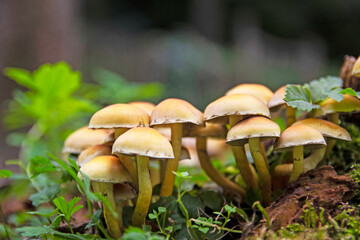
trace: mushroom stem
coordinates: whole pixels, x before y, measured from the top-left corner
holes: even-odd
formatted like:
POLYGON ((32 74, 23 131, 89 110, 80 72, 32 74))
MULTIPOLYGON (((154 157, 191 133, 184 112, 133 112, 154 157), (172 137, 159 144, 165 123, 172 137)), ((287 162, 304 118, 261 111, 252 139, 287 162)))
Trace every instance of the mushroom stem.
POLYGON ((160 176, 161 182, 163 182, 165 174, 166 169, 166 165, 167 161, 165 160, 161 160, 159 161, 160 163, 160 176))
MULTIPOLYGON (((103 206, 103 213, 105 220, 110 236, 116 239, 121 237, 121 230, 118 224, 118 219, 115 218, 110 209, 106 204, 102 204, 103 206)), ((100 193, 108 202, 114 211, 116 207, 114 199, 113 190, 113 184, 111 183, 99 182, 92 182, 92 186, 94 191, 100 193)), ((120 216, 117 217, 120 218, 120 216)))
POLYGON ((254 138, 249 138, 249 145, 252 156, 254 160, 255 165, 260 177, 261 181, 261 187, 263 192, 264 204, 268 205, 271 201, 271 177, 266 163, 260 148, 260 140, 259 136, 254 138))
POLYGON ((152 189, 150 176, 149 171, 149 157, 141 156, 137 155, 137 161, 139 181, 139 191, 137 200, 134 212, 132 218, 132 224, 135 226, 141 227, 144 223, 146 218, 152 195, 152 189))
POLYGON ((160 161, 162 160, 154 160, 152 161, 153 165, 150 165, 150 171, 151 183, 153 187, 158 184, 161 183, 161 176, 160 161))
POLYGON ((160 196, 164 196, 166 197, 171 195, 173 191, 174 181, 175 183, 175 177, 176 177, 173 171, 176 172, 177 170, 181 152, 182 140, 182 124, 180 123, 175 123, 171 124, 171 142, 173 149, 174 154, 174 158, 172 159, 167 160, 166 167, 166 169, 163 182, 161 187, 160 196))
POLYGON ((328 115, 328 120, 338 125, 340 124, 339 113, 332 113, 328 115))
MULTIPOLYGON (((136 169, 132 160, 131 156, 128 156, 120 154, 116 154, 117 156, 126 168, 128 171, 132 179, 134 187, 137 189, 138 189, 138 181, 136 169)), ((115 139, 117 139, 117 138, 128 130, 127 128, 118 128, 116 129, 115 130, 115 139)))
POLYGON ((303 146, 296 146, 294 147, 293 148, 293 169, 291 173, 289 182, 291 182, 297 179, 304 170, 304 165, 303 150, 303 146))
POLYGON ((124 229, 122 215, 123 207, 123 205, 122 201, 117 201, 116 204, 116 208, 115 210, 118 215, 117 221, 118 223, 118 225, 122 231, 124 229))
POLYGON ((241 187, 230 180, 218 172, 215 168, 211 163, 211 161, 207 153, 207 139, 202 137, 197 137, 196 140, 196 144, 197 152, 199 160, 201 166, 205 172, 210 178, 210 179, 216 183, 226 191, 230 192, 234 192, 238 194, 239 195, 244 196, 245 194, 245 190, 241 187))
MULTIPOLYGON (((250 164, 246 156, 246 152, 244 146, 232 146, 232 150, 236 161, 237 166, 242 177, 246 185, 249 189, 258 187, 257 180, 256 176, 254 175, 252 170, 251 169, 250 164)), ((244 118, 241 116, 229 116, 229 122, 230 128, 234 126, 237 123, 244 118)))
POLYGON ((288 127, 292 125, 296 120, 296 109, 291 107, 291 106, 286 105, 286 126, 288 127))

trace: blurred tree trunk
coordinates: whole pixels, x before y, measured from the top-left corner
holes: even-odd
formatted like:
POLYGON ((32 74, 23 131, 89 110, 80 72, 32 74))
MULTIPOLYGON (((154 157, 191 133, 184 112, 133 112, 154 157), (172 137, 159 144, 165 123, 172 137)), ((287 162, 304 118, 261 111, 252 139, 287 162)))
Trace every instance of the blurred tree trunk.
MULTIPOLYGON (((32 70, 46 62, 54 62, 62 60, 66 61, 76 67, 80 67, 82 52, 82 46, 80 41, 79 22, 79 13, 81 1, 63 0, 59 1, 45 0, 34 0, 30 1, 22 0, 0 0, 0 71, 2 72, 5 67, 18 67, 32 70)), ((5 99, 10 99, 12 90, 17 86, 13 82, 7 79, 0 73, 0 78, 1 84, 0 93, 1 111, 6 107, 5 99)), ((0 149, 1 153, 0 160, 0 168, 2 168, 4 160, 16 157, 17 149, 7 147, 5 141, 5 132, 2 126, 0 128, 0 149)))

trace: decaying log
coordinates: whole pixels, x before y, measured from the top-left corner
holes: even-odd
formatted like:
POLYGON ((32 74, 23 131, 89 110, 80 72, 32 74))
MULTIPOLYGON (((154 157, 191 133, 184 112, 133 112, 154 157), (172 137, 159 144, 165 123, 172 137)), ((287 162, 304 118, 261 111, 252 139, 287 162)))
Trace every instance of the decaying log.
MULTIPOLYGON (((330 216, 334 216, 338 214, 338 206, 351 199, 355 192, 357 185, 353 179, 346 175, 339 176, 331 166, 324 166, 318 169, 310 170, 301 176, 287 187, 283 195, 281 196, 268 207, 266 209, 270 219, 272 230, 276 231, 285 226, 302 221, 300 217, 307 206, 306 202, 307 202, 320 212, 320 207, 324 209, 324 217, 330 216)), ((266 231, 266 222, 262 221, 250 234, 250 236, 261 235, 266 231)))

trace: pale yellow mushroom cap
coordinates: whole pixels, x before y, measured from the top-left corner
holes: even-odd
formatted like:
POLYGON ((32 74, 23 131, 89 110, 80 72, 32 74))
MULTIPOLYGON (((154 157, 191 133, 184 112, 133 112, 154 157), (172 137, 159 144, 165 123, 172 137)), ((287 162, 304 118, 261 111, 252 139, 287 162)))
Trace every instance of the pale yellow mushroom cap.
POLYGON ((79 170, 89 177, 91 181, 101 182, 122 183, 128 182, 132 182, 131 178, 128 172, 125 167, 120 161, 117 157, 108 155, 106 156, 100 156, 93 159, 81 167, 79 170))
POLYGON ((136 155, 145 156, 153 158, 158 158, 165 159, 174 158, 173 150, 171 144, 167 139, 154 129, 148 128, 137 127, 129 130, 117 138, 117 139, 113 145, 112 153, 119 153, 127 155, 136 155))
POLYGON ((91 118, 89 124, 89 128, 95 129, 102 128, 106 129, 107 128, 111 129, 118 128, 131 128, 141 126, 148 126, 150 118, 148 114, 144 111, 137 107, 127 104, 113 104, 102 109, 95 113, 91 118))
POLYGON ((82 166, 96 157, 106 155, 111 155, 111 148, 113 148, 109 145, 96 145, 86 149, 80 153, 77 161, 77 165, 80 167, 82 166))
POLYGON ((191 104, 184 100, 171 98, 163 101, 158 104, 153 111, 151 115, 151 126, 156 125, 162 125, 166 124, 179 123, 201 125, 203 124, 203 114, 191 104))
POLYGON ((274 146, 274 150, 279 151, 290 151, 292 147, 297 146, 304 146, 304 148, 313 149, 317 149, 327 146, 324 138, 320 132, 314 128, 303 124, 294 125, 289 127, 282 132, 280 136, 276 141, 274 146))
POLYGON ((258 98, 262 101, 267 105, 273 95, 273 93, 270 89, 263 85, 259 84, 252 84, 246 83, 248 84, 241 84, 233 88, 226 92, 225 96, 235 94, 246 94, 251 95, 258 98))
POLYGON ((243 145, 247 143, 249 138, 253 138, 258 137, 262 140, 267 140, 279 137, 281 131, 279 125, 273 121, 267 118, 259 116, 248 118, 239 122, 234 126, 230 129, 227 135, 227 143, 230 145, 239 146, 243 145))
POLYGON ((273 110, 277 110, 280 107, 285 105, 286 103, 284 99, 285 98, 286 90, 285 92, 286 86, 287 85, 285 85, 276 90, 272 97, 271 98, 268 104, 269 109, 273 110))
POLYGON ((333 113, 341 113, 352 112, 356 112, 360 111, 360 101, 359 99, 355 97, 350 95, 344 94, 344 98, 342 101, 338 102, 334 99, 330 98, 321 103, 321 109, 318 109, 314 110, 314 116, 317 117, 322 116, 333 113))
POLYGON ((150 102, 137 101, 135 102, 131 102, 127 104, 129 104, 137 107, 141 109, 146 112, 150 117, 153 110, 155 107, 155 105, 154 104, 150 102))
POLYGON ((97 130, 88 129, 88 128, 89 127, 85 126, 70 134, 65 141, 64 144, 62 151, 64 153, 69 153, 78 154, 82 151, 92 146, 102 144, 110 143, 114 141, 114 131, 112 130, 99 129, 97 130))
POLYGON ((329 121, 323 120, 324 119, 307 118, 309 119, 300 120, 294 123, 293 125, 303 124, 314 128, 321 132, 323 136, 331 138, 343 140, 347 141, 351 141, 351 137, 347 130, 329 121))
POLYGON ((214 101, 207 106, 204 112, 204 117, 205 121, 216 123, 225 123, 229 116, 233 115, 244 116, 259 115, 271 118, 270 117, 270 113, 268 107, 262 101, 257 98, 250 95, 244 94, 234 94, 232 95, 224 96, 214 101))
POLYGON ((360 78, 360 56, 359 56, 356 61, 353 67, 352 74, 354 76, 360 78))

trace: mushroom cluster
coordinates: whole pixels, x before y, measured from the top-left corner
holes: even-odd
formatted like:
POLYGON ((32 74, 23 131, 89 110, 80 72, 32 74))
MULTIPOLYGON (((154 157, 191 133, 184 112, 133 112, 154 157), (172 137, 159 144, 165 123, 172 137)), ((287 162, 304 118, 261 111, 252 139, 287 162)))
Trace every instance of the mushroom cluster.
POLYGON ((161 184, 160 196, 166 197, 172 195, 176 172, 180 161, 184 159, 196 159, 203 170, 223 191, 242 200, 249 190, 258 190, 262 193, 263 205, 271 204, 273 192, 289 182, 296 180, 303 172, 316 167, 324 161, 337 140, 352 140, 347 131, 339 126, 339 113, 356 111, 360 111, 360 100, 346 94, 343 101, 337 102, 330 99, 324 101, 320 109, 308 114, 314 118, 296 120, 296 110, 284 102, 285 86, 281 87, 274 94, 268 87, 258 84, 241 84, 226 92, 224 96, 210 103, 202 113, 187 101, 171 98, 163 101, 156 105, 146 102, 134 102, 126 104, 116 104, 105 107, 94 114, 90 120, 88 128, 84 127, 71 134, 66 141, 63 149, 64 153, 79 154, 77 162, 81 171, 91 179, 93 191, 103 194, 118 213, 117 219, 112 216, 106 206, 103 206, 105 219, 112 237, 120 237, 123 230, 122 219, 122 202, 131 198, 135 208, 132 218, 132 225, 139 226, 145 223, 152 197, 152 188, 157 182, 161 184), (226 144, 231 147, 243 184, 222 174, 212 165, 211 156, 217 154, 226 148, 226 144), (266 153, 271 151, 292 151, 291 157, 286 162, 270 168, 266 153), (278 124, 270 118, 284 108, 286 109, 286 128, 282 133, 278 124), (309 156, 304 155, 304 149, 313 150, 309 156))

